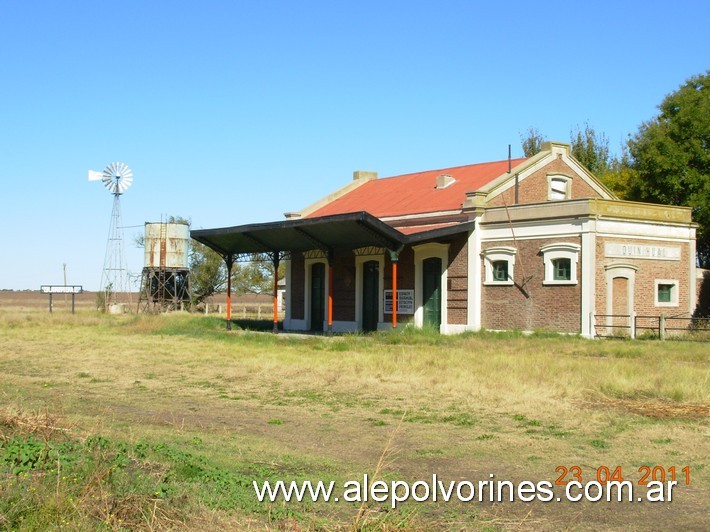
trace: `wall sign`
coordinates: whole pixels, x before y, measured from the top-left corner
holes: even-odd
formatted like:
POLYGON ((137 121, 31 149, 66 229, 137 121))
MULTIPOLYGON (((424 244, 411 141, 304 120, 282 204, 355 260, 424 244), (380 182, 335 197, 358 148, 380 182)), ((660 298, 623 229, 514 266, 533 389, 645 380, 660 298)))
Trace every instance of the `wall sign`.
POLYGON ((681 257, 681 250, 680 246, 664 246, 644 245, 633 243, 625 243, 607 242, 605 245, 605 257, 631 258, 642 259, 667 260, 679 261, 681 257))
MULTIPOLYGON (((414 289, 406 289, 404 290, 397 290, 397 313, 404 315, 408 314, 413 315, 414 313, 414 289)), ((392 314, 392 290, 384 290, 384 314, 392 314)))

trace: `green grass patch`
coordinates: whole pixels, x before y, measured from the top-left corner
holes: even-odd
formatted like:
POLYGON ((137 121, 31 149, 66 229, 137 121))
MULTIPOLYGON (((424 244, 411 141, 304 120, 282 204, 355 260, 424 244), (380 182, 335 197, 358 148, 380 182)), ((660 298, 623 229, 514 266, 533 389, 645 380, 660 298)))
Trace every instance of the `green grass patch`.
POLYGON ((202 438, 195 437, 187 443, 190 449, 170 443, 141 440, 131 444, 123 440, 94 435, 82 440, 63 437, 39 438, 34 435, 9 434, 0 441, 0 492, 0 524, 4 529, 89 528, 151 528, 157 523, 183 523, 198 504, 215 509, 257 514, 274 522, 293 518, 308 521, 312 503, 260 503, 256 498, 252 482, 274 481, 285 478, 299 480, 309 478, 326 479, 332 476, 328 471, 317 471, 288 457, 279 466, 255 463, 236 463, 229 467, 221 466, 196 450, 203 447, 202 438))

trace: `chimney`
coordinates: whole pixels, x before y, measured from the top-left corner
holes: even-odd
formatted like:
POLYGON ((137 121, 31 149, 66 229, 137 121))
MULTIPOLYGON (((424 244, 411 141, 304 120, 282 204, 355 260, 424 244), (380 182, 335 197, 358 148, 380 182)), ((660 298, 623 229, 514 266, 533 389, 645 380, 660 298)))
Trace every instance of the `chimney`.
POLYGON ((353 181, 364 180, 372 180, 377 179, 378 175, 377 172, 365 171, 353 171, 353 181))
POLYGON ((447 174, 443 174, 436 177, 436 189, 443 189, 453 184, 456 180, 451 176, 447 174))

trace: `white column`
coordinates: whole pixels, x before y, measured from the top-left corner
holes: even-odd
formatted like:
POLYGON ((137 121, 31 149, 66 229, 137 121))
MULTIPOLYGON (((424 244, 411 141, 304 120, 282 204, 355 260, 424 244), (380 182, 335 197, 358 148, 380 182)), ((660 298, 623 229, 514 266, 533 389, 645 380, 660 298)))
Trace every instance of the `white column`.
MULTIPOLYGON (((482 303, 481 298, 482 282, 481 259, 481 226, 477 223, 469 235, 468 244, 468 276, 467 283, 468 295, 467 318, 468 329, 476 331, 480 330, 482 322, 481 317, 482 303)), ((476 218, 477 222, 481 218, 476 218)))
POLYGON ((595 302, 596 258, 596 220, 589 220, 582 225, 581 244, 582 259, 581 268, 581 332, 582 336, 590 338, 594 336, 594 332, 592 329, 592 320, 591 316, 596 313, 595 302))

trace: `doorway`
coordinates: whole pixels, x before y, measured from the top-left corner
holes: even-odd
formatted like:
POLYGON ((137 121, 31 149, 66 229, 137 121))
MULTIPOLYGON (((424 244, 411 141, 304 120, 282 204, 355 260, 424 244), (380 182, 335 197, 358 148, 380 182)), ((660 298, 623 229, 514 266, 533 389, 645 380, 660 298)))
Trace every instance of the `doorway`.
POLYGON ((441 288, 442 260, 436 257, 432 257, 424 260, 422 264, 422 295, 423 317, 423 326, 439 329, 441 322, 441 288))
POLYGON ((368 332, 377 330, 379 314, 379 262, 374 260, 365 262, 363 266, 362 303, 362 329, 368 332))
POLYGON ((321 262, 313 264, 311 268, 310 299, 310 331, 323 331, 323 326, 325 318, 325 282, 326 278, 325 271, 325 264, 321 262))

